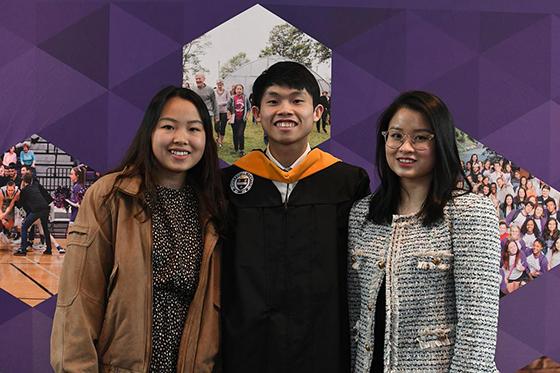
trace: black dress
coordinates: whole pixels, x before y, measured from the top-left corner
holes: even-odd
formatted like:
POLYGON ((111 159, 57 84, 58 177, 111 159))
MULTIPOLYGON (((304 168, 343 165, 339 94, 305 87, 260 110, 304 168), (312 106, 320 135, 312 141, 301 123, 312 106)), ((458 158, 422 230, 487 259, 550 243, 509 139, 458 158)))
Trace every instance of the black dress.
POLYGON ((198 285, 200 267, 202 256, 202 236, 198 211, 198 203, 192 188, 188 186, 180 190, 157 186, 157 198, 147 198, 147 202, 152 212, 152 226, 153 240, 152 263, 153 281, 152 353, 150 364, 150 372, 175 372, 178 358, 179 347, 189 307, 198 285))

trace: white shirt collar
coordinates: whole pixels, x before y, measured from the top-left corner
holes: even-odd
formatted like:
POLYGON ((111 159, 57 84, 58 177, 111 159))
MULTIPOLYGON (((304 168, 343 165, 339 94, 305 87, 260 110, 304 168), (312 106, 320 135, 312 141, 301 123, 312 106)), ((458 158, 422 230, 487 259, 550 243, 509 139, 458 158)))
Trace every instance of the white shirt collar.
POLYGON ((308 143, 306 149, 302 155, 291 165, 287 168, 282 165, 282 164, 275 159, 270 151, 269 146, 267 145, 265 153, 268 158, 283 171, 288 171, 294 168, 302 162, 311 150, 309 143, 308 143))

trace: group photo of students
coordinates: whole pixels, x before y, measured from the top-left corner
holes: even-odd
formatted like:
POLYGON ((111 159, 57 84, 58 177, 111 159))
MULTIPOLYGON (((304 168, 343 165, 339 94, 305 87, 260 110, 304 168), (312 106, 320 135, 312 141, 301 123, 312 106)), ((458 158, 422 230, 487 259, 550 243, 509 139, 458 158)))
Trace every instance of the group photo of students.
POLYGON ((500 274, 502 279, 501 286, 501 294, 505 296, 560 264, 560 242, 558 206, 560 193, 538 178, 499 155, 493 155, 480 160, 478 153, 464 153, 462 163, 466 178, 472 185, 474 192, 489 198, 494 206, 496 214, 499 218, 500 236, 502 250, 500 274))

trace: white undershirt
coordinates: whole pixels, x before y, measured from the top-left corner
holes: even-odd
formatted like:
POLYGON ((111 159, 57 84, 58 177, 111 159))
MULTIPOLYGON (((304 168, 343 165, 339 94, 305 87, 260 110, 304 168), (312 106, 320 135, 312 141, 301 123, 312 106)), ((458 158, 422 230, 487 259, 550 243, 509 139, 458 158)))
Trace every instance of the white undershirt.
MULTIPOLYGON (((303 154, 290 166, 287 168, 275 159, 270 151, 269 146, 267 146, 265 153, 268 158, 277 166, 282 170, 287 172, 294 168, 302 162, 311 150, 310 145, 307 143, 307 147, 303 154)), ((281 195, 281 200, 286 204, 288 200, 291 193, 295 187, 298 181, 291 183, 284 183, 279 181, 271 180, 277 188, 281 195)))

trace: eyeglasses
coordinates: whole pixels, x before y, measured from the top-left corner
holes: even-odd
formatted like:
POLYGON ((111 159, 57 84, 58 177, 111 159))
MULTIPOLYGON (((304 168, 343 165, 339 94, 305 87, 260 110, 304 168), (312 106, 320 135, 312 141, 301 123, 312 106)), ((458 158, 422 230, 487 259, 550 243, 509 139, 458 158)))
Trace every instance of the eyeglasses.
POLYGON ((435 138, 434 134, 427 132, 423 132, 410 135, 398 130, 389 130, 387 131, 382 131, 381 133, 385 140, 386 144, 389 148, 396 149, 400 148, 403 145, 407 138, 409 138, 414 149, 422 151, 423 150, 427 150, 429 146, 431 141, 435 138))

